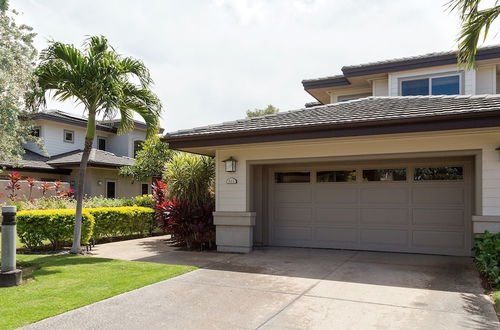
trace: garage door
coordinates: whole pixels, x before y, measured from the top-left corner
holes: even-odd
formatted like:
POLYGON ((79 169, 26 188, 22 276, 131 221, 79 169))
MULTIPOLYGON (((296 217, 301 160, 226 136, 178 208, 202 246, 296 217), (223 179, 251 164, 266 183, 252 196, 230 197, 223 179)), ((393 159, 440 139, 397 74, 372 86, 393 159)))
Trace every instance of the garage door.
POLYGON ((279 246, 336 248, 455 255, 470 255, 471 239, 471 164, 467 162, 441 163, 413 162, 409 164, 399 162, 358 166, 350 165, 337 166, 331 165, 270 168, 269 201, 269 237, 271 245, 279 246))

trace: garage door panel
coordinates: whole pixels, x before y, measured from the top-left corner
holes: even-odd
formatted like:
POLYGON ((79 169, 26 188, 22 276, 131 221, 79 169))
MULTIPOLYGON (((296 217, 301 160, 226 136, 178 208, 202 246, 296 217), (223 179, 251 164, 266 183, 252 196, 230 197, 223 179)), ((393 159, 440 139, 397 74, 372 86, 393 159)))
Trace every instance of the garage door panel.
POLYGON ((381 187, 361 187, 361 203, 366 204, 407 204, 409 201, 409 188, 390 184, 380 183, 379 186, 381 187))
POLYGON ((456 186, 446 187, 434 185, 432 186, 421 186, 413 188, 412 202, 418 204, 435 204, 439 205, 448 204, 462 205, 464 202, 464 195, 465 195, 463 186, 456 186))
POLYGON ((316 210, 315 222, 320 225, 325 224, 357 224, 359 221, 359 210, 352 208, 322 208, 318 207, 316 210))
POLYGON ((276 226, 274 229, 274 233, 275 237, 279 240, 311 240, 312 236, 312 230, 310 227, 292 226, 276 226))
POLYGON ((412 222, 414 225, 421 226, 439 227, 444 226, 463 227, 465 223, 464 209, 444 209, 426 208, 424 209, 414 209, 412 222))
POLYGON ((361 243, 372 244, 395 245, 404 246, 408 245, 408 233, 406 230, 386 229, 362 229, 360 232, 360 239, 361 243))
POLYGON ((414 246, 432 247, 439 248, 444 248, 463 249, 465 246, 465 239, 464 232, 438 231, 417 231, 419 230, 413 232, 413 242, 412 242, 414 246))
POLYGON ((317 227, 314 231, 314 240, 323 242, 318 246, 323 246, 328 247, 329 244, 334 244, 339 242, 344 243, 352 243, 354 244, 358 242, 358 232, 357 228, 343 228, 339 227, 335 228, 327 227, 317 227))
POLYGON ((275 202, 280 203, 280 202, 291 203, 310 203, 312 200, 312 190, 310 187, 300 188, 296 188, 282 189, 276 190, 274 194, 275 202))
POLYGON ((295 222, 299 224, 304 223, 308 223, 312 222, 312 215, 313 211, 312 208, 291 207, 285 208, 287 207, 277 207, 275 210, 275 218, 278 223, 293 223, 295 222))
POLYGON ((338 187, 319 187, 315 190, 314 199, 316 203, 339 204, 356 204, 358 201, 358 192, 356 188, 346 188, 341 185, 338 187))
POLYGON ((361 209, 361 223, 365 224, 374 225, 407 225, 410 221, 409 212, 408 208, 370 208, 366 209, 361 209))

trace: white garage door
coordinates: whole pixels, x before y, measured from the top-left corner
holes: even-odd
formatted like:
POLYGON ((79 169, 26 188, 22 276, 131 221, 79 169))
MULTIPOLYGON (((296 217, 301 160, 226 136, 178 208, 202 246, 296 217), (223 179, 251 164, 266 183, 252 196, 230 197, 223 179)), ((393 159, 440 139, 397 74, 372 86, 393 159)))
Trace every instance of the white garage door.
POLYGON ((280 246, 335 248, 455 255, 470 255, 471 240, 471 165, 467 162, 444 163, 414 162, 410 164, 401 162, 358 166, 329 166, 275 167, 270 169, 269 237, 271 245, 280 246))

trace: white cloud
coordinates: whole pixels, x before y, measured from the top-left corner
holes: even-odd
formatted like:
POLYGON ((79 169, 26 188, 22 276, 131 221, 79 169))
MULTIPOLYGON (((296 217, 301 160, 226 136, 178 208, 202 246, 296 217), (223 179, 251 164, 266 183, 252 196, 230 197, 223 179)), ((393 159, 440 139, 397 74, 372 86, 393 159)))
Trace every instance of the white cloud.
MULTIPOLYGON (((163 125, 168 131, 241 118, 247 109, 273 104, 284 110, 298 108, 312 99, 302 88, 301 79, 337 74, 342 66, 396 57, 453 49, 459 22, 454 14, 449 14, 444 5, 449 1, 423 0, 419 1, 371 0, 346 1, 342 0, 296 0, 284 1, 272 0, 156 1, 109 0, 105 1, 13 0, 10 6, 24 13, 20 20, 32 26, 38 34, 37 45, 40 49, 46 46, 46 40, 51 38, 80 45, 85 36, 99 34, 106 35, 119 52, 142 59, 150 69, 155 82, 155 89, 164 104, 165 110, 163 125)), ((78 112, 71 104, 52 104, 50 106, 78 112)))

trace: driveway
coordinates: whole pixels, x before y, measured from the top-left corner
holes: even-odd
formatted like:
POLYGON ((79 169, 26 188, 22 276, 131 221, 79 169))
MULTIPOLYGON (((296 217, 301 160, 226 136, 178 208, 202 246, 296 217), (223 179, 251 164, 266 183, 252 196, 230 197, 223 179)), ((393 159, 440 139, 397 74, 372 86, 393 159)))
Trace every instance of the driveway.
POLYGON ((289 329, 500 329, 500 325, 488 297, 484 295, 479 278, 470 258, 404 254, 292 248, 264 248, 247 255, 188 252, 165 246, 165 236, 101 245, 94 252, 96 256, 153 262, 198 265, 201 269, 50 318, 31 325, 29 329, 289 329))

